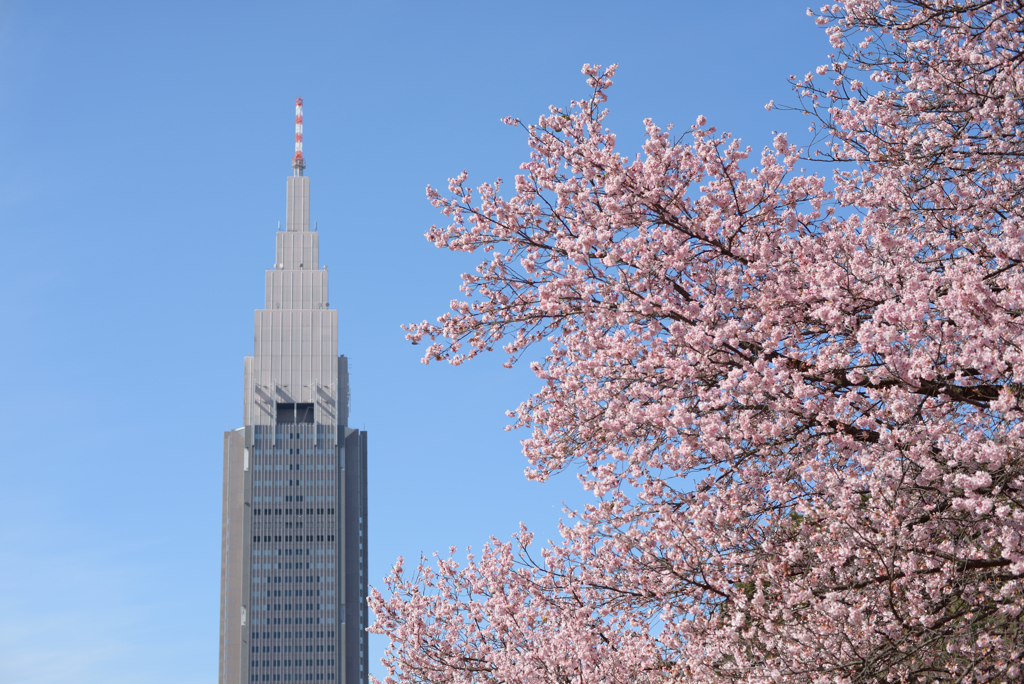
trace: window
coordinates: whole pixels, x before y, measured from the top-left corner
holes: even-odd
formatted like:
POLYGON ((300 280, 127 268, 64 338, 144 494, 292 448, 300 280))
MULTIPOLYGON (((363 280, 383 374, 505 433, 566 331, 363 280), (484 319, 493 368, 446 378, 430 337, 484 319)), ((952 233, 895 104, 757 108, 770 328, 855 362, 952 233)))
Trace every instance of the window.
POLYGON ((316 535, 317 538, 316 541, 320 541, 320 542, 324 541, 324 535, 316 535))
POLYGON ((327 509, 327 514, 330 515, 334 515, 335 513, 335 509, 331 508, 329 509, 327 509))
POLYGON ((333 535, 328 535, 327 537, 327 541, 331 542, 335 541, 335 536, 333 535))

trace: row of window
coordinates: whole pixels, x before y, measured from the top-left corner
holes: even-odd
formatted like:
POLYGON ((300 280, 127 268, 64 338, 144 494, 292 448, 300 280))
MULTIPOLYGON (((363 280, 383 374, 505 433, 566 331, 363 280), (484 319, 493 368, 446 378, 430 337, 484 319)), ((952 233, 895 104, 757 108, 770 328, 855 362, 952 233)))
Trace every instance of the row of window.
MULTIPOLYGON (((254 542, 258 542, 262 541, 267 542, 273 541, 282 542, 282 535, 254 535, 254 542)), ((316 537, 315 541, 323 542, 325 535, 305 535, 305 541, 310 542, 314 541, 314 536, 316 537)), ((331 542, 335 541, 335 535, 326 535, 326 541, 331 542)), ((299 542, 303 541, 302 535, 295 535, 294 541, 299 542)), ((292 541, 292 535, 285 535, 284 541, 288 542, 292 541)))
MULTIPOLYGON (((303 583, 303 575, 295 575, 293 576, 268 576, 264 577, 256 576, 252 577, 252 584, 289 583, 303 583)), ((308 583, 314 583, 314 576, 306 575, 304 580, 308 583)), ((317 583, 323 582, 323 578, 315 578, 317 583)), ((302 563, 297 563, 297 569, 301 569, 302 563)), ((284 569, 291 569, 291 564, 284 564, 288 567, 284 569)), ((333 578, 328 578, 327 582, 334 582, 333 578)))
MULTIPOLYGON (((266 653, 273 652, 282 652, 282 648, 285 653, 292 652, 293 646, 288 643, 282 647, 282 645, 271 645, 262 646, 262 651, 259 645, 252 645, 252 652, 257 653, 262 652, 266 653)), ((315 647, 315 652, 325 652, 325 644, 318 644, 314 646, 312 643, 305 645, 305 652, 313 652, 315 647)), ((326 644, 326 652, 334 652, 335 648, 335 644, 326 644)), ((303 646, 301 645, 294 645, 295 652, 303 652, 303 646)), ((285 634, 291 634, 289 631, 285 634)), ((295 634, 301 634, 300 631, 295 634)))
MULTIPOLYGON (((258 667, 262 663, 263 667, 273 666, 274 667, 281 667, 282 660, 261 660, 263 661, 252 660, 253 667, 258 667)), ((325 666, 325 659, 316 659, 315 666, 325 666)), ((312 659, 305 659, 305 666, 314 666, 314 660, 312 659)), ((285 667, 293 666, 293 661, 286 659, 283 663, 285 667)), ((332 666, 335 664, 333 659, 326 659, 326 666, 332 666)), ((303 666, 303 660, 294 660, 294 666, 303 666)))
MULTIPOLYGON (((277 639, 282 637, 282 633, 278 631, 272 632, 262 632, 262 638, 265 639, 273 638, 277 639)), ((327 638, 332 639, 336 636, 334 630, 329 630, 325 633, 327 638)), ((315 638, 324 638, 325 631, 315 631, 315 638)), ((314 638, 314 632, 312 631, 305 631, 305 638, 314 638)), ((261 633, 257 631, 251 634, 252 639, 260 639, 261 633)), ((297 631, 293 634, 295 638, 303 638, 303 631, 297 631)), ((284 631, 284 638, 292 638, 292 631, 284 631)), ((316 650, 322 650, 321 647, 316 650)))
MULTIPOLYGON (((324 581, 323 577, 316 577, 312 575, 304 575, 282 576, 267 576, 263 577, 257 576, 252 577, 252 584, 289 583, 302 583, 304 576, 307 583, 311 583, 315 582, 320 583, 324 581)), ((285 563, 283 569, 288 570, 293 569, 312 569, 313 563, 285 563)), ((334 578, 328 578, 326 582, 334 582, 334 578)), ((283 568, 277 567, 273 569, 281 569, 283 568)), ((282 565, 277 562, 276 566, 282 565)))
MULTIPOLYGON (((309 448, 305 449, 299 448, 291 448, 285 449, 281 447, 271 449, 269 444, 266 448, 254 447, 253 451, 254 455, 296 455, 301 456, 306 455, 310 456, 315 455, 324 455, 325 451, 324 447, 309 448)), ((333 446, 328 448, 333 451, 333 446)))
POLYGON ((316 486, 320 487, 325 486, 331 487, 335 484, 334 480, 257 480, 253 482, 253 486, 257 487, 286 486, 305 486, 309 487, 316 486))
MULTIPOLYGON (((291 569, 293 563, 283 563, 279 562, 271 563, 254 563, 252 569, 257 571, 261 569, 264 570, 270 570, 291 569)), ((295 563, 296 569, 314 569, 314 563, 295 563)), ((315 563, 315 569, 322 569, 323 563, 315 563)), ((333 582, 333 577, 327 580, 333 582)), ((316 581, 323 581, 321 577, 316 581)), ((272 555, 280 555, 280 553, 276 553, 272 555)), ((332 562, 329 566, 334 567, 332 562)))
MULTIPOLYGON (((295 575, 291 576, 257 577, 252 577, 252 584, 258 584, 260 583, 269 584, 273 578, 273 583, 303 583, 303 575, 295 575)), ((325 577, 319 576, 305 575, 305 583, 325 583, 325 577)), ((334 577, 326 576, 326 583, 334 583, 334 577)), ((301 563, 296 565, 302 567, 301 563)), ((289 566, 292 564, 284 564, 289 566)), ((306 564, 307 566, 312 564, 306 564)))
MULTIPOLYGON (((265 590, 255 589, 253 592, 253 596, 259 597, 265 595, 267 598, 271 596, 271 590, 265 590)), ((278 597, 282 596, 282 590, 273 590, 273 596, 278 597)), ((292 590, 284 590, 284 596, 289 597, 293 595, 292 590)), ((334 590, 327 590, 326 595, 334 597, 334 590)), ((295 590, 294 596, 302 596, 302 590, 295 590)), ((313 590, 306 590, 306 596, 314 596, 313 590)), ((316 590, 316 596, 321 596, 325 595, 322 590, 316 590)))
MULTIPOLYGON (((297 603, 294 606, 294 610, 299 611, 303 610, 303 605, 305 605, 305 610, 309 611, 314 610, 322 611, 326 609, 328 611, 333 611, 335 607, 334 603, 324 604, 319 604, 309 603, 305 604, 297 603)), ((281 611, 283 606, 283 610, 288 611, 293 610, 293 604, 285 603, 287 604, 259 604, 251 606, 253 611, 270 611, 272 606, 274 611, 281 611)))
MULTIPOLYGON (((325 470, 325 464, 298 464, 254 464, 254 471, 269 471, 273 470, 278 471, 306 470, 309 471, 314 470, 321 471, 325 470)), ((329 462, 326 466, 326 470, 330 471, 335 469, 335 465, 329 462)))
MULTIPOLYGON (((294 553, 297 556, 312 556, 314 553, 318 556, 322 556, 326 553, 329 557, 334 555, 334 549, 305 549, 305 553, 300 549, 264 549, 261 555, 259 548, 252 551, 254 556, 282 556, 280 555, 290 556, 294 553)), ((327 567, 334 567, 334 563, 328 563, 327 567)), ((323 564, 317 564, 316 567, 323 568, 323 564)), ((259 570, 258 566, 252 569, 259 570)))
POLYGON ((272 435, 279 440, 286 438, 289 439, 313 439, 324 438, 332 440, 336 437, 335 433, 331 432, 324 433, 296 432, 279 432, 275 433, 265 432, 256 432, 254 436, 257 439, 270 439, 272 435))
MULTIPOLYGON (((282 495, 272 496, 268 495, 262 497, 262 502, 268 504, 272 502, 282 503, 282 495)), ((289 495, 284 497, 284 501, 289 502, 296 501, 301 503, 304 499, 303 495, 297 495, 295 496, 289 495)), ((324 495, 312 496, 305 497, 311 502, 323 502, 325 499, 324 495)), ((258 495, 253 498, 255 503, 261 503, 261 496, 258 495)), ((330 502, 334 502, 334 495, 326 496, 326 501, 330 502)))
MULTIPOLYGON (((263 549, 262 556, 278 556, 282 555, 289 556, 293 555, 293 549, 263 549)), ((315 569, 323 569, 324 564, 318 561, 315 565, 315 569)), ((325 549, 316 549, 316 555, 325 555, 325 549)), ((299 556, 303 555, 303 549, 295 549, 294 554, 299 556)), ((326 555, 334 556, 334 549, 326 549, 326 555)), ((326 566, 329 570, 334 568, 334 562, 328 562, 326 566)), ((314 549, 306 549, 306 555, 312 555, 314 549)), ((253 556, 260 556, 260 551, 254 549, 253 556)), ((253 565, 253 570, 260 570, 259 563, 253 565)), ((267 563, 263 569, 269 569, 269 563, 267 563)), ((307 563, 307 568, 312 564, 307 563)))
MULTIPOLYGON (((255 674, 251 675, 251 681, 291 681, 294 675, 294 681, 298 681, 303 680, 303 675, 299 673, 294 674, 289 673, 282 674, 273 674, 272 676, 267 674, 259 675, 255 674)), ((308 681, 314 680, 314 673, 305 673, 305 680, 308 681)), ((329 671, 326 675, 327 680, 335 680, 335 673, 329 671)), ((325 676, 324 673, 315 673, 315 680, 323 680, 325 676)))
POLYGON ((303 515, 303 510, 308 515, 323 515, 325 514, 330 515, 335 515, 335 508, 297 508, 293 509, 289 508, 284 509, 278 508, 253 508, 253 515, 292 515, 294 510, 294 515, 303 515))
MULTIPOLYGON (((262 625, 267 626, 272 625, 289 625, 293 624, 293 619, 290 617, 283 618, 283 624, 280 617, 272 618, 253 618, 253 625, 262 625)), ((334 617, 318 617, 314 619, 313 617, 307 617, 304 624, 317 624, 321 625, 326 624, 332 625, 336 622, 334 617)), ((343 603, 339 622, 345 623, 345 612, 343 603)), ((297 616, 294 620, 295 625, 303 624, 303 618, 297 616)))

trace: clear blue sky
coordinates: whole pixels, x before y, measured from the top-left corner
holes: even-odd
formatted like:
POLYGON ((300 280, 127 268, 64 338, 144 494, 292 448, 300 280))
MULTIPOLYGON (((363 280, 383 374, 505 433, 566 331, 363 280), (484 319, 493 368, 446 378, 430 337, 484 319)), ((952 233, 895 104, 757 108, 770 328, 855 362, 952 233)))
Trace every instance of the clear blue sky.
MULTIPOLYGON (((468 168, 472 182, 511 177, 527 154, 523 135, 498 122, 506 114, 533 121, 547 107, 585 94, 582 63, 621 63, 609 105, 621 152, 638 150, 644 117, 687 126, 700 114, 760 148, 775 130, 806 131, 801 117, 762 109, 767 100, 792 101, 785 78, 823 63, 828 43, 804 13, 806 2, 755 0, 725 2, 402 3, 51 2, 0 1, 0 360, 0 684, 194 684, 216 682, 222 433, 241 423, 242 358, 252 352, 253 309, 262 306, 264 270, 272 265, 276 224, 283 219, 296 95, 305 98, 305 146, 315 219, 340 318, 340 350, 351 358, 353 424, 370 432, 370 578, 377 584, 396 557, 509 537, 522 519, 545 536, 553 534, 563 501, 583 500, 571 476, 543 486, 525 482, 517 435, 504 432, 505 416, 537 384, 525 369, 506 371, 497 356, 459 367, 421 365, 398 325, 442 314, 472 260, 440 252, 421 237, 440 217, 425 201, 424 189, 468 168)), ((375 664, 385 645, 375 636, 370 651, 375 664)))

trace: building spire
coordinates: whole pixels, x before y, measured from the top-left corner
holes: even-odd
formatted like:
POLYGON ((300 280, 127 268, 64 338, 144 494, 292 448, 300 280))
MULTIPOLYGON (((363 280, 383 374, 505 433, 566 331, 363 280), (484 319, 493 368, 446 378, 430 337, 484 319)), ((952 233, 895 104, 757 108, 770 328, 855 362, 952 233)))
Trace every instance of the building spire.
POLYGON ((303 147, 302 143, 303 139, 303 101, 301 97, 296 99, 295 147, 295 152, 292 163, 295 176, 302 176, 305 166, 305 162, 303 156, 303 147))

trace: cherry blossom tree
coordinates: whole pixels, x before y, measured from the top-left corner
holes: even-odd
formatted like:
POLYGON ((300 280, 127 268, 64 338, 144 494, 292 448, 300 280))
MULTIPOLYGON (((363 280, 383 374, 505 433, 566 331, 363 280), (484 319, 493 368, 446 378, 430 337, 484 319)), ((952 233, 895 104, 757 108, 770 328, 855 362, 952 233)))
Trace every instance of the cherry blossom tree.
POLYGON ((826 63, 792 84, 814 139, 800 148, 781 134, 759 155, 701 117, 680 135, 648 120, 642 155, 620 155, 602 109, 616 67, 584 66, 591 95, 524 126, 532 151, 507 200, 499 182, 471 188, 465 172, 428 198, 448 219, 427 235, 440 248, 483 253, 477 272, 462 276, 464 297, 436 322, 407 326, 411 341, 430 340, 425 359, 457 364, 500 346, 512 365, 537 344, 545 360, 531 365, 543 386, 514 412, 515 426, 533 430, 522 445, 534 480, 572 469, 596 498, 563 525, 557 541, 537 545, 525 527, 508 543, 493 539, 477 556, 424 559, 410 572, 398 561, 383 593, 372 592, 373 631, 389 636, 388 681, 447 683, 1020 681, 1024 654, 1024 434, 1022 428, 1024 313, 1024 2, 1006 0, 851 0, 808 13, 828 32, 834 52, 826 63), (831 177, 802 170, 819 162, 831 177))

